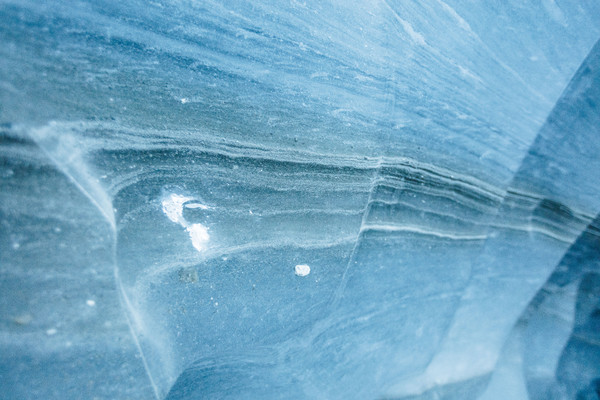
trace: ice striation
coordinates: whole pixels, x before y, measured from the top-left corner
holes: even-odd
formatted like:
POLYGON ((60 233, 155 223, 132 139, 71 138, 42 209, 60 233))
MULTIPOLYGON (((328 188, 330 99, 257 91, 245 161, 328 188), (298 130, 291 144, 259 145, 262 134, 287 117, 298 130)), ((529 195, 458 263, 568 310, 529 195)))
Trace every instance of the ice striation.
POLYGON ((306 2, 140 0, 58 1, 0 0, 0 395, 10 399, 451 399, 596 399, 600 397, 600 111, 600 3, 565 0, 524 4, 515 0, 466 3, 453 0, 306 2))

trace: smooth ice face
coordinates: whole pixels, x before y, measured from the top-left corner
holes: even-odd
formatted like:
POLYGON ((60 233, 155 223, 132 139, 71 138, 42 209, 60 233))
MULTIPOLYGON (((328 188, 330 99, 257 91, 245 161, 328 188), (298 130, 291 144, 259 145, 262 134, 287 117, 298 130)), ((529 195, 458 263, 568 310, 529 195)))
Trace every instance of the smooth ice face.
POLYGON ((0 0, 0 158, 0 294, 0 391, 11 398, 304 399, 505 399, 592 398, 598 391, 598 346, 600 155, 600 3, 572 1, 513 2, 401 1, 266 2, 258 1, 80 1, 69 3, 0 0))

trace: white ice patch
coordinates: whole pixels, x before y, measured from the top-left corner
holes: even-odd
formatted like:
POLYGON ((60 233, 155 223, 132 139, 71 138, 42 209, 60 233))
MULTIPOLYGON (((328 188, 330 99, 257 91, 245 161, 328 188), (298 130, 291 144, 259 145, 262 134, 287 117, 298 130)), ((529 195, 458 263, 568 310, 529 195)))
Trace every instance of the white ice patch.
POLYGON ((300 264, 295 266, 295 274, 298 276, 302 277, 306 276, 310 274, 310 266, 306 264, 300 264))
POLYGON ((183 204, 194 199, 188 197, 176 194, 171 194, 170 196, 162 201, 162 209, 165 214, 170 220, 183 226, 187 228, 187 223, 183 217, 183 204))
POLYGON ((199 251, 203 251, 207 242, 209 241, 210 237, 208 233, 208 228, 201 224, 197 223, 190 226, 186 228, 189 233, 193 246, 199 251))
POLYGON ((194 200, 193 198, 173 193, 162 201, 162 209, 165 214, 171 221, 176 223, 185 228, 188 232, 194 248, 200 252, 206 249, 206 244, 210 238, 207 227, 199 223, 190 224, 183 216, 183 208, 195 209, 197 208, 205 210, 209 209, 210 207, 200 203, 196 202, 185 204, 186 203, 194 200))

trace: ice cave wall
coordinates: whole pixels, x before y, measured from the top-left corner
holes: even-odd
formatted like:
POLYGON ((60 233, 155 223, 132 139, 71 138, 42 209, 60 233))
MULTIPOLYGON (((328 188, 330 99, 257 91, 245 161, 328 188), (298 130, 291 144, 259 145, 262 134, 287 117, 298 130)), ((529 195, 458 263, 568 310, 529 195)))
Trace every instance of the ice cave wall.
POLYGON ((0 6, 0 120, 2 124, 0 388, 10 398, 431 398, 573 398, 597 394, 598 227, 600 167, 599 149, 600 5, 592 1, 493 2, 423 1, 254 2, 136 1, 1 1, 0 6), (295 273, 306 264, 311 272, 295 273))

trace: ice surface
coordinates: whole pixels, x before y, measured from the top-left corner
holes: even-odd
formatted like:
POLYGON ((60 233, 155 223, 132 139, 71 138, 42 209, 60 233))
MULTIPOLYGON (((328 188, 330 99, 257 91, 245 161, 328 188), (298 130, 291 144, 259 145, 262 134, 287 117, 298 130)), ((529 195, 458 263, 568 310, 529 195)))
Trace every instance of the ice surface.
POLYGON ((593 399, 599 392, 600 206, 600 2, 546 0, 531 5, 516 1, 285 1, 56 1, 0 0, 0 212, 0 394, 17 399, 228 399, 593 399))

